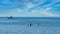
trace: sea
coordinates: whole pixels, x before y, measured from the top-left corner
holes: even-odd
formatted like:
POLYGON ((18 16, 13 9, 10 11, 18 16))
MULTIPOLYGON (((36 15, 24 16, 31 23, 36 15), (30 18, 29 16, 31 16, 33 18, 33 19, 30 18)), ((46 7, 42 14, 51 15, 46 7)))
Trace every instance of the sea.
POLYGON ((60 17, 15 17, 11 18, 7 17, 0 17, 0 34, 60 34, 60 17))

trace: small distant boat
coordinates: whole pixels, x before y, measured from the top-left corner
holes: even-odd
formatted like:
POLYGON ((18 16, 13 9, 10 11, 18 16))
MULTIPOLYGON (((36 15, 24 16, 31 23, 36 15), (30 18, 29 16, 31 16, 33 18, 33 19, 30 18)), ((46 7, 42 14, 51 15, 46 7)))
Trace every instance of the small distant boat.
POLYGON ((11 16, 9 17, 8 18, 8 19, 12 19, 14 17, 11 16))

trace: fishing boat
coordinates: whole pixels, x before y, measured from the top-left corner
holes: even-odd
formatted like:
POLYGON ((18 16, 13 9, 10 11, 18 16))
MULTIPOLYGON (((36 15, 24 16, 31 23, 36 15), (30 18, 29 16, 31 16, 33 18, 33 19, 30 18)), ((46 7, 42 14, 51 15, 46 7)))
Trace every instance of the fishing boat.
POLYGON ((9 16, 8 19, 12 19, 13 17, 14 16, 9 16))

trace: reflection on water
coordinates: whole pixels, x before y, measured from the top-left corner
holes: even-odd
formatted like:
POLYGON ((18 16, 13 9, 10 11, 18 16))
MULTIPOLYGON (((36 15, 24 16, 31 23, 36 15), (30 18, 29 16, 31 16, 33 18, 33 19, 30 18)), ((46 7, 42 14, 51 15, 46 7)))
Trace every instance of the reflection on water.
POLYGON ((0 34, 58 34, 59 33, 60 34, 60 27, 58 26, 44 26, 40 25, 39 27, 35 26, 30 27, 26 25, 26 26, 14 25, 0 25, 0 34))

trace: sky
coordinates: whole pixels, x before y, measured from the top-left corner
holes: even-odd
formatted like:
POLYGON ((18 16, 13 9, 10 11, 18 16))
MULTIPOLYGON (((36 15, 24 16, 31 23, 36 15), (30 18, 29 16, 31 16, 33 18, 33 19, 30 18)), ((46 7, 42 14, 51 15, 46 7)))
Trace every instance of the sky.
POLYGON ((60 17, 60 0, 0 0, 0 17, 15 16, 13 17, 60 17))

